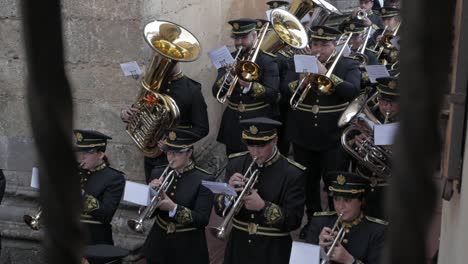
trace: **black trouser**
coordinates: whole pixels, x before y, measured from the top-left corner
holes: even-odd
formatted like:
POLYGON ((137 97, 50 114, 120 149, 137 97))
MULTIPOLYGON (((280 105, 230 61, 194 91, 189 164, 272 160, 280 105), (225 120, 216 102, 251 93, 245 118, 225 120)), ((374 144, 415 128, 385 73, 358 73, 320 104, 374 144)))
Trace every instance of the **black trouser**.
POLYGON ((163 153, 157 157, 152 158, 144 156, 144 166, 146 183, 150 183, 149 182, 153 168, 160 166, 163 166, 168 164, 168 162, 167 157, 165 153, 163 153))
POLYGON ((349 161, 346 154, 340 145, 338 145, 329 149, 317 151, 307 149, 293 142, 294 160, 307 168, 306 173, 306 187, 305 191, 306 197, 306 214, 309 220, 314 212, 322 211, 320 196, 320 181, 322 176, 328 172, 333 171, 347 171, 349 166, 349 161))

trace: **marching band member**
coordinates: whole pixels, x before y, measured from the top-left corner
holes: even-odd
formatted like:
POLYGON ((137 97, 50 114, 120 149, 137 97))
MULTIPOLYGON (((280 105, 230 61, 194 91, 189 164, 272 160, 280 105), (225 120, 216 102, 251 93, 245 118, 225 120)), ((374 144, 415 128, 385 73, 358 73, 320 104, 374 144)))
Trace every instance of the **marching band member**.
MULTIPOLYGON (((305 168, 281 155, 276 147, 277 137, 277 128, 282 124, 270 119, 261 117, 241 121, 242 130, 242 138, 249 151, 230 155, 226 173, 226 182, 238 192, 242 190, 245 183, 253 174, 244 175, 251 165, 251 173, 258 169, 258 180, 247 195, 241 198, 243 202, 243 206, 233 220, 232 232, 226 248, 224 262, 226 264, 264 264, 289 263, 292 241, 289 232, 300 227, 303 214, 304 199, 303 180, 302 176, 305 168)), ((217 195, 215 203, 215 210, 220 217, 227 204, 225 195, 217 195)))
MULTIPOLYGON (((105 153, 107 141, 112 138, 97 131, 85 130, 74 130, 77 159, 81 169, 89 171, 91 173, 82 179, 83 211, 81 216, 81 220, 88 232, 89 236, 87 245, 105 244, 112 245, 114 244, 112 233, 112 228, 111 221, 118 207, 123 194, 125 183, 125 178, 123 173, 111 167, 105 153)), ((89 259, 89 263, 105 263, 105 260, 95 260, 89 259)))
POLYGON ((359 3, 359 7, 355 8, 352 13, 351 16, 344 22, 360 22, 364 24, 365 26, 370 27, 370 26, 375 30, 379 29, 384 27, 381 17, 373 11, 374 1, 375 0, 360 0, 359 3), (360 19, 359 20, 358 15, 361 10, 361 12, 363 11, 367 14, 365 18, 360 19))
MULTIPOLYGON (((279 82, 278 67, 273 55, 259 51, 255 62, 259 65, 262 72, 259 82, 252 82, 238 81, 231 95, 227 100, 227 107, 223 114, 217 140, 226 145, 226 153, 229 154, 246 150, 245 146, 241 143, 241 128, 239 124, 239 120, 261 116, 274 117, 278 115, 277 104, 279 97, 279 82)), ((235 45, 238 50, 242 47, 242 52, 238 55, 241 58, 253 51, 252 49, 258 37, 256 29, 257 20, 243 18, 227 22, 232 26, 232 36, 235 45)), ((226 94, 227 89, 220 90, 223 83, 227 67, 223 67, 218 70, 218 75, 212 89, 214 96, 217 97, 219 91, 222 97, 226 94)), ((235 56, 237 52, 232 54, 235 56)))
MULTIPOLYGON (((321 175, 329 171, 346 170, 349 164, 347 157, 341 147, 340 138, 342 130, 338 127, 337 122, 342 112, 350 101, 359 95, 361 78, 361 74, 358 61, 344 57, 340 57, 331 77, 335 90, 331 95, 320 94, 311 90, 307 95, 302 103, 298 105, 297 109, 289 112, 287 128, 287 134, 292 143, 295 161, 307 167, 306 194, 306 214, 310 218, 314 212, 322 211, 320 199, 320 183, 321 175)), ((320 54, 317 61, 318 67, 318 74, 325 75, 329 66, 324 65, 326 61, 335 51, 338 38, 342 35, 340 31, 324 26, 314 26, 312 30, 312 39, 311 50, 312 54, 320 54)), ((299 83, 299 75, 294 72, 294 81, 289 84, 289 96, 296 91, 299 83)), ((302 231, 300 236, 306 235, 302 231)))
POLYGON ((387 223, 382 220, 364 215, 362 208, 367 185, 367 181, 355 174, 344 172, 334 172, 328 174, 325 179, 325 183, 329 191, 333 197, 333 201, 336 212, 316 212, 312 218, 307 233, 306 242, 313 244, 318 244, 324 251, 328 253, 332 244, 334 239, 338 236, 339 228, 343 228, 344 238, 336 244, 329 254, 329 260, 333 263, 341 263, 345 264, 358 263, 374 264, 379 263, 383 250, 386 227, 387 223), (338 228, 332 231, 332 227, 337 223, 338 228))
MULTIPOLYGON (((366 40, 366 36, 368 28, 364 24, 357 22, 346 22, 341 25, 343 33, 353 32, 353 36, 351 37, 349 46, 351 50, 354 54, 360 51, 366 40)), ((378 61, 377 58, 373 52, 366 48, 364 54, 367 57, 368 61, 366 65, 378 65, 378 61)))
MULTIPOLYGON (((167 83, 163 84, 159 92, 170 96, 176 103, 180 111, 180 115, 178 128, 183 129, 187 129, 196 134, 205 137, 209 131, 209 126, 207 110, 207 106, 201 90, 202 89, 201 84, 195 81, 184 74, 178 62, 170 74, 167 83)), ((149 182, 152 169, 158 166, 163 166, 167 165, 167 160, 165 155, 162 154, 157 157, 144 157, 144 165, 146 182, 149 182)), ((139 111, 138 109, 131 106, 127 106, 121 110, 121 117, 122 121, 128 123, 139 111)))
MULTIPOLYGON (((162 142, 170 167, 175 173, 174 178, 167 191, 161 196, 156 213, 156 219, 142 249, 142 253, 146 258, 148 264, 177 264, 188 263, 205 264, 209 263, 208 251, 205 234, 205 227, 209 222, 213 199, 213 194, 200 183, 204 180, 215 180, 210 174, 195 165, 193 158, 193 144, 201 138, 188 130, 176 129, 168 129, 162 142)), ((159 167, 152 170, 150 185, 154 188, 159 188, 164 179, 160 178, 165 167, 159 167)))

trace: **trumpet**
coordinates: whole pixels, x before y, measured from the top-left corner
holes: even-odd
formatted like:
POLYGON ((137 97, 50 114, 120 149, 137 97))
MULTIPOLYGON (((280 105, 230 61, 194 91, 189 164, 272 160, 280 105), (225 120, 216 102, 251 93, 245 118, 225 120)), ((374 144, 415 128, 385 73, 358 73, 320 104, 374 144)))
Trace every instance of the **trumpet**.
POLYGON ((258 169, 253 170, 253 167, 258 157, 254 157, 253 160, 244 174, 245 180, 245 184, 243 189, 237 198, 229 197, 229 202, 222 214, 224 219, 219 227, 208 227, 213 236, 221 240, 227 240, 231 231, 232 227, 232 221, 234 216, 239 212, 243 205, 243 199, 245 196, 250 194, 258 180, 259 173, 258 169))
POLYGON ((230 97, 233 91, 235 86, 231 85, 235 78, 233 74, 233 69, 235 68, 235 64, 238 60, 239 56, 242 51, 243 47, 241 46, 238 50, 235 57, 235 62, 234 64, 227 67, 226 68, 226 72, 224 76, 222 84, 221 84, 216 96, 217 101, 222 104, 230 97), (221 95, 223 91, 224 91, 227 90, 224 96, 221 95))
POLYGON ((166 167, 161 176, 164 180, 156 191, 148 206, 140 208, 139 213, 139 219, 131 219, 126 222, 129 228, 138 233, 144 233, 145 231, 144 225, 144 221, 150 218, 158 207, 158 204, 161 198, 161 193, 166 192, 171 185, 175 178, 175 170, 173 170, 169 167, 173 164, 171 163, 166 167))
POLYGON ((356 18, 359 20, 363 20, 367 18, 368 16, 367 10, 363 9, 360 9, 357 13, 356 18))
POLYGON ((326 264, 331 263, 329 259, 333 252, 333 251, 337 244, 341 243, 343 241, 345 234, 346 234, 344 225, 341 224, 341 220, 344 213, 340 213, 331 231, 332 237, 334 233, 337 233, 334 237, 333 241, 326 253, 326 259, 321 260, 321 264, 326 264))
POLYGON ((339 52, 334 51, 328 58, 324 65, 330 64, 332 60, 333 61, 331 65, 325 75, 315 74, 309 74, 304 78, 302 79, 297 88, 294 92, 290 99, 290 104, 292 109, 296 110, 298 107, 305 99, 311 89, 315 91, 317 94, 328 95, 332 94, 335 89, 333 82, 330 78, 337 64, 350 40, 353 34, 352 32, 343 34, 338 42, 340 47, 343 38, 347 35, 346 39, 342 45, 342 47, 339 52))

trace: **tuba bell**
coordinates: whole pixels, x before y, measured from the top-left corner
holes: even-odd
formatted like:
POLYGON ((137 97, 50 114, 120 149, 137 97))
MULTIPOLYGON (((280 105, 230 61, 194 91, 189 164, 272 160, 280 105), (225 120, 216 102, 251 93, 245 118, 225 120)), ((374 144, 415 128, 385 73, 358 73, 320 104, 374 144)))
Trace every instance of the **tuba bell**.
POLYGON ((170 74, 177 62, 190 62, 199 58, 201 52, 201 48, 199 42, 194 35, 184 28, 174 23, 160 20, 156 20, 146 24, 143 31, 145 40, 153 52, 150 63, 140 83, 141 89, 139 96, 133 106, 141 111, 127 124, 126 131, 145 156, 152 157, 160 155, 161 151, 158 147, 158 142, 162 137, 165 129, 175 126, 177 124, 180 114, 179 109, 176 103, 170 96, 159 93, 160 88, 167 82, 170 74))
MULTIPOLYGON (((341 127, 349 125, 343 132, 341 139, 341 143, 346 152, 353 156, 359 163, 374 173, 377 178, 382 180, 387 179, 391 176, 391 162, 392 154, 391 150, 385 148, 374 144, 373 126, 381 123, 372 113, 369 108, 368 104, 373 101, 377 94, 376 92, 368 98, 366 94, 362 94, 349 104, 347 108, 342 114, 338 122, 338 126, 341 127), (364 135, 364 143, 360 146, 354 146, 353 139, 357 134, 364 135)), ((359 175, 367 178, 361 172, 359 175)), ((386 117, 386 121, 389 115, 387 112, 386 117)))
POLYGON ((240 210, 243 206, 243 200, 245 196, 250 194, 258 180, 259 174, 259 169, 252 170, 257 158, 255 157, 244 174, 245 180, 246 181, 243 189, 241 193, 235 198, 231 196, 229 198, 229 203, 221 214, 225 218, 219 227, 209 227, 210 232, 218 239, 223 240, 227 240, 230 234, 232 226, 232 222, 233 218, 240 210))

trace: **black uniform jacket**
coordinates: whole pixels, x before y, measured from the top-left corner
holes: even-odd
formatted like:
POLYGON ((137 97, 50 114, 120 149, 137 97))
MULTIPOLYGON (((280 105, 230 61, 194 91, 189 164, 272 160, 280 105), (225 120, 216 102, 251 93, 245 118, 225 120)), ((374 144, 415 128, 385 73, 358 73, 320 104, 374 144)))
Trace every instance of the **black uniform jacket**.
MULTIPOLYGON (((3 172, 0 168, 0 204, 2 200, 4 195, 6 183, 5 177, 3 172)), ((1 248, 1 235, 0 237, 0 250, 1 248)))
MULTIPOLYGON (((193 163, 186 168, 182 174, 177 175, 166 193, 177 205, 177 209, 173 218, 169 218, 169 212, 165 211, 156 210, 156 219, 144 245, 142 252, 144 256, 154 262, 163 264, 168 263, 174 264, 181 263, 209 263, 208 252, 205 235, 205 227, 209 221, 213 200, 213 195, 210 190, 201 185, 202 180, 214 181, 213 177, 205 171, 197 167, 193 163)), ((152 179, 159 178, 164 170, 164 166, 152 170, 152 179)))
POLYGON ((99 244, 113 244, 111 221, 119 205, 124 191, 125 183, 125 178, 123 173, 106 165, 104 163, 89 175, 83 187, 84 206, 81 221, 86 226, 89 231, 90 238, 88 241, 88 245, 99 244))
MULTIPOLYGON (((234 218, 231 236, 226 248, 224 263, 229 264, 233 263, 244 264, 253 263, 257 264, 288 263, 292 244, 289 232, 300 227, 304 209, 305 198, 303 173, 305 168, 298 164, 289 160, 276 151, 273 157, 261 167, 254 165, 253 169, 260 169, 259 179, 254 187, 265 202, 265 207, 260 211, 252 211, 242 208, 234 218)), ((235 172, 244 174, 253 160, 247 152, 231 154, 226 171, 226 183, 235 172)), ((217 195, 214 208, 219 216, 225 208, 225 195, 217 195)))
MULTIPOLYGON (((263 116, 273 118, 278 115, 277 103, 279 99, 279 76, 277 63, 274 56, 259 51, 256 62, 261 69, 261 74, 259 82, 253 82, 251 88, 248 93, 244 94, 238 82, 233 92, 227 102, 227 107, 224 111, 217 139, 219 142, 224 143, 230 149, 240 151, 247 150, 241 141, 241 129, 239 124, 239 120, 263 116)), ((212 89, 213 94, 215 98, 223 81, 225 73, 225 68, 218 69, 218 75, 212 89)), ((226 94, 223 91, 221 95, 226 94)))
POLYGON ((209 126, 207 110, 207 106, 201 91, 201 84, 182 74, 176 76, 173 80, 169 80, 166 84, 161 87, 160 92, 169 95, 176 103, 180 112, 180 118, 178 127, 188 130, 202 137, 206 136, 209 132, 209 126))
MULTIPOLYGON (((381 263, 380 258, 383 253, 385 234, 387 222, 379 219, 366 216, 364 216, 352 222, 345 229, 350 231, 345 236, 342 244, 345 248, 355 259, 357 263, 376 264, 381 263)), ((319 241, 319 235, 323 228, 326 227, 333 228, 338 216, 335 212, 318 212, 312 217, 306 237, 306 242, 313 244, 318 245, 319 241)))
MULTIPOLYGON (((318 94, 311 89, 305 99, 295 111, 291 109, 288 116, 287 133, 288 138, 294 143, 302 146, 308 149, 318 151, 328 149, 339 144, 342 129, 338 127, 337 123, 341 114, 346 108, 349 102, 359 95, 361 78, 361 74, 358 62, 349 58, 342 57, 338 62, 331 78, 335 86, 335 92, 330 95, 318 94)), ((297 80, 289 83, 289 97, 295 91, 298 85, 299 81, 297 81, 299 77, 297 73, 293 73, 294 75, 290 80, 297 80)))
MULTIPOLYGON (((371 10, 369 11, 367 16, 372 23, 373 24, 372 26, 374 30, 381 29, 385 28, 384 27, 383 21, 380 15, 379 15, 373 10, 371 10)), ((355 17, 355 18, 348 17, 344 22, 350 21, 351 22, 362 23, 362 21, 355 17)))

